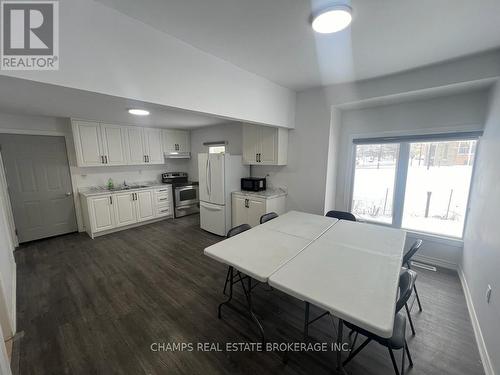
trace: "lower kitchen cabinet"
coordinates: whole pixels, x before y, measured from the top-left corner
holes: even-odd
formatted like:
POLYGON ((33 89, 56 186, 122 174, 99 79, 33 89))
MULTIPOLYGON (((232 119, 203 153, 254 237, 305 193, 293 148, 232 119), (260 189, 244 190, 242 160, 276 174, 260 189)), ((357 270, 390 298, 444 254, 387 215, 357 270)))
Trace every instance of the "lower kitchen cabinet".
POLYGON ((90 223, 92 227, 94 232, 107 230, 111 229, 115 227, 115 218, 113 202, 113 195, 104 195, 102 196, 94 197, 88 201, 90 223))
POLYGON ((86 232, 93 238, 98 235, 104 234, 123 229, 127 227, 134 226, 151 221, 169 217, 173 217, 173 202, 171 185, 166 187, 129 191, 122 191, 111 194, 107 194, 87 196, 81 195, 81 203, 86 232))
POLYGON ((243 224, 248 224, 253 227, 260 224, 260 218, 264 213, 275 212, 282 215, 285 211, 285 202, 286 196, 282 195, 267 197, 266 196, 252 193, 248 193, 232 192, 232 227, 233 227, 243 224))

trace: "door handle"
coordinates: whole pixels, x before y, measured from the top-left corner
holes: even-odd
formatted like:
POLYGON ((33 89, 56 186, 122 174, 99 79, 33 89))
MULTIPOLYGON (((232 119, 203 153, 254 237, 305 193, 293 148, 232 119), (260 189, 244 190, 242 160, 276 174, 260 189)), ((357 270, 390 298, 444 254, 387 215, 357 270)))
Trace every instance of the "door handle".
POLYGON ((208 162, 209 164, 208 154, 207 156, 205 176, 206 187, 207 195, 210 195, 209 190, 208 181, 209 183, 208 178, 208 162))

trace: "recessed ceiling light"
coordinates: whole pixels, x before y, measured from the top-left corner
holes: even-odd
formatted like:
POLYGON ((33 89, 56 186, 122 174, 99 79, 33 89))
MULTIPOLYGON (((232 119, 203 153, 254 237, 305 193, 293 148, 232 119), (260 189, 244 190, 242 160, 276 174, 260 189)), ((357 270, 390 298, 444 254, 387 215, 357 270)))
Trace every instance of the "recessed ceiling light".
POLYGON ((149 111, 142 109, 130 109, 127 111, 131 114, 139 116, 147 116, 151 113, 149 111))
POLYGON ((351 23, 352 19, 352 8, 346 5, 336 5, 331 7, 324 9, 317 13, 313 15, 312 27, 316 32, 325 34, 330 33, 334 33, 342 30, 346 28, 351 23))

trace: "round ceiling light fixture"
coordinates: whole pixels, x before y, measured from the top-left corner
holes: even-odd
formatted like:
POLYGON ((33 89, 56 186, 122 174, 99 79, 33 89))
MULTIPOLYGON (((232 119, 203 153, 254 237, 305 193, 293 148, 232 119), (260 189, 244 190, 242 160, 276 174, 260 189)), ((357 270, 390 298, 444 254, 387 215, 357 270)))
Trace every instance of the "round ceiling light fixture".
POLYGON ((315 32, 325 34, 333 33, 338 32, 344 29, 349 26, 352 20, 352 9, 349 5, 344 5, 338 4, 324 9, 313 15, 312 20, 312 27, 315 32))
POLYGON ((128 112, 133 115, 142 116, 147 116, 151 113, 149 111, 142 109, 128 109, 128 112))

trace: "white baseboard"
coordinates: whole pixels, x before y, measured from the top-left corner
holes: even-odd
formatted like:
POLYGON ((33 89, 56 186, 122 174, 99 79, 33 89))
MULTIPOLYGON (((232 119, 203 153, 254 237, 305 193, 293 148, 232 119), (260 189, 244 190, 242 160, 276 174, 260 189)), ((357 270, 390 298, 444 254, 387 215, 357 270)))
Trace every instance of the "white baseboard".
POLYGON ((450 262, 437 258, 421 255, 417 254, 411 259, 413 260, 427 264, 440 267, 443 268, 455 270, 458 270, 458 265, 454 263, 450 262))
POLYGON ((490 357, 488 353, 479 322, 474 306, 471 293, 466 280, 465 275, 461 266, 458 266, 457 270, 462 286, 464 293, 468 309, 474 332, 479 351, 480 357, 484 367, 485 375, 495 375, 495 373, 490 357))

